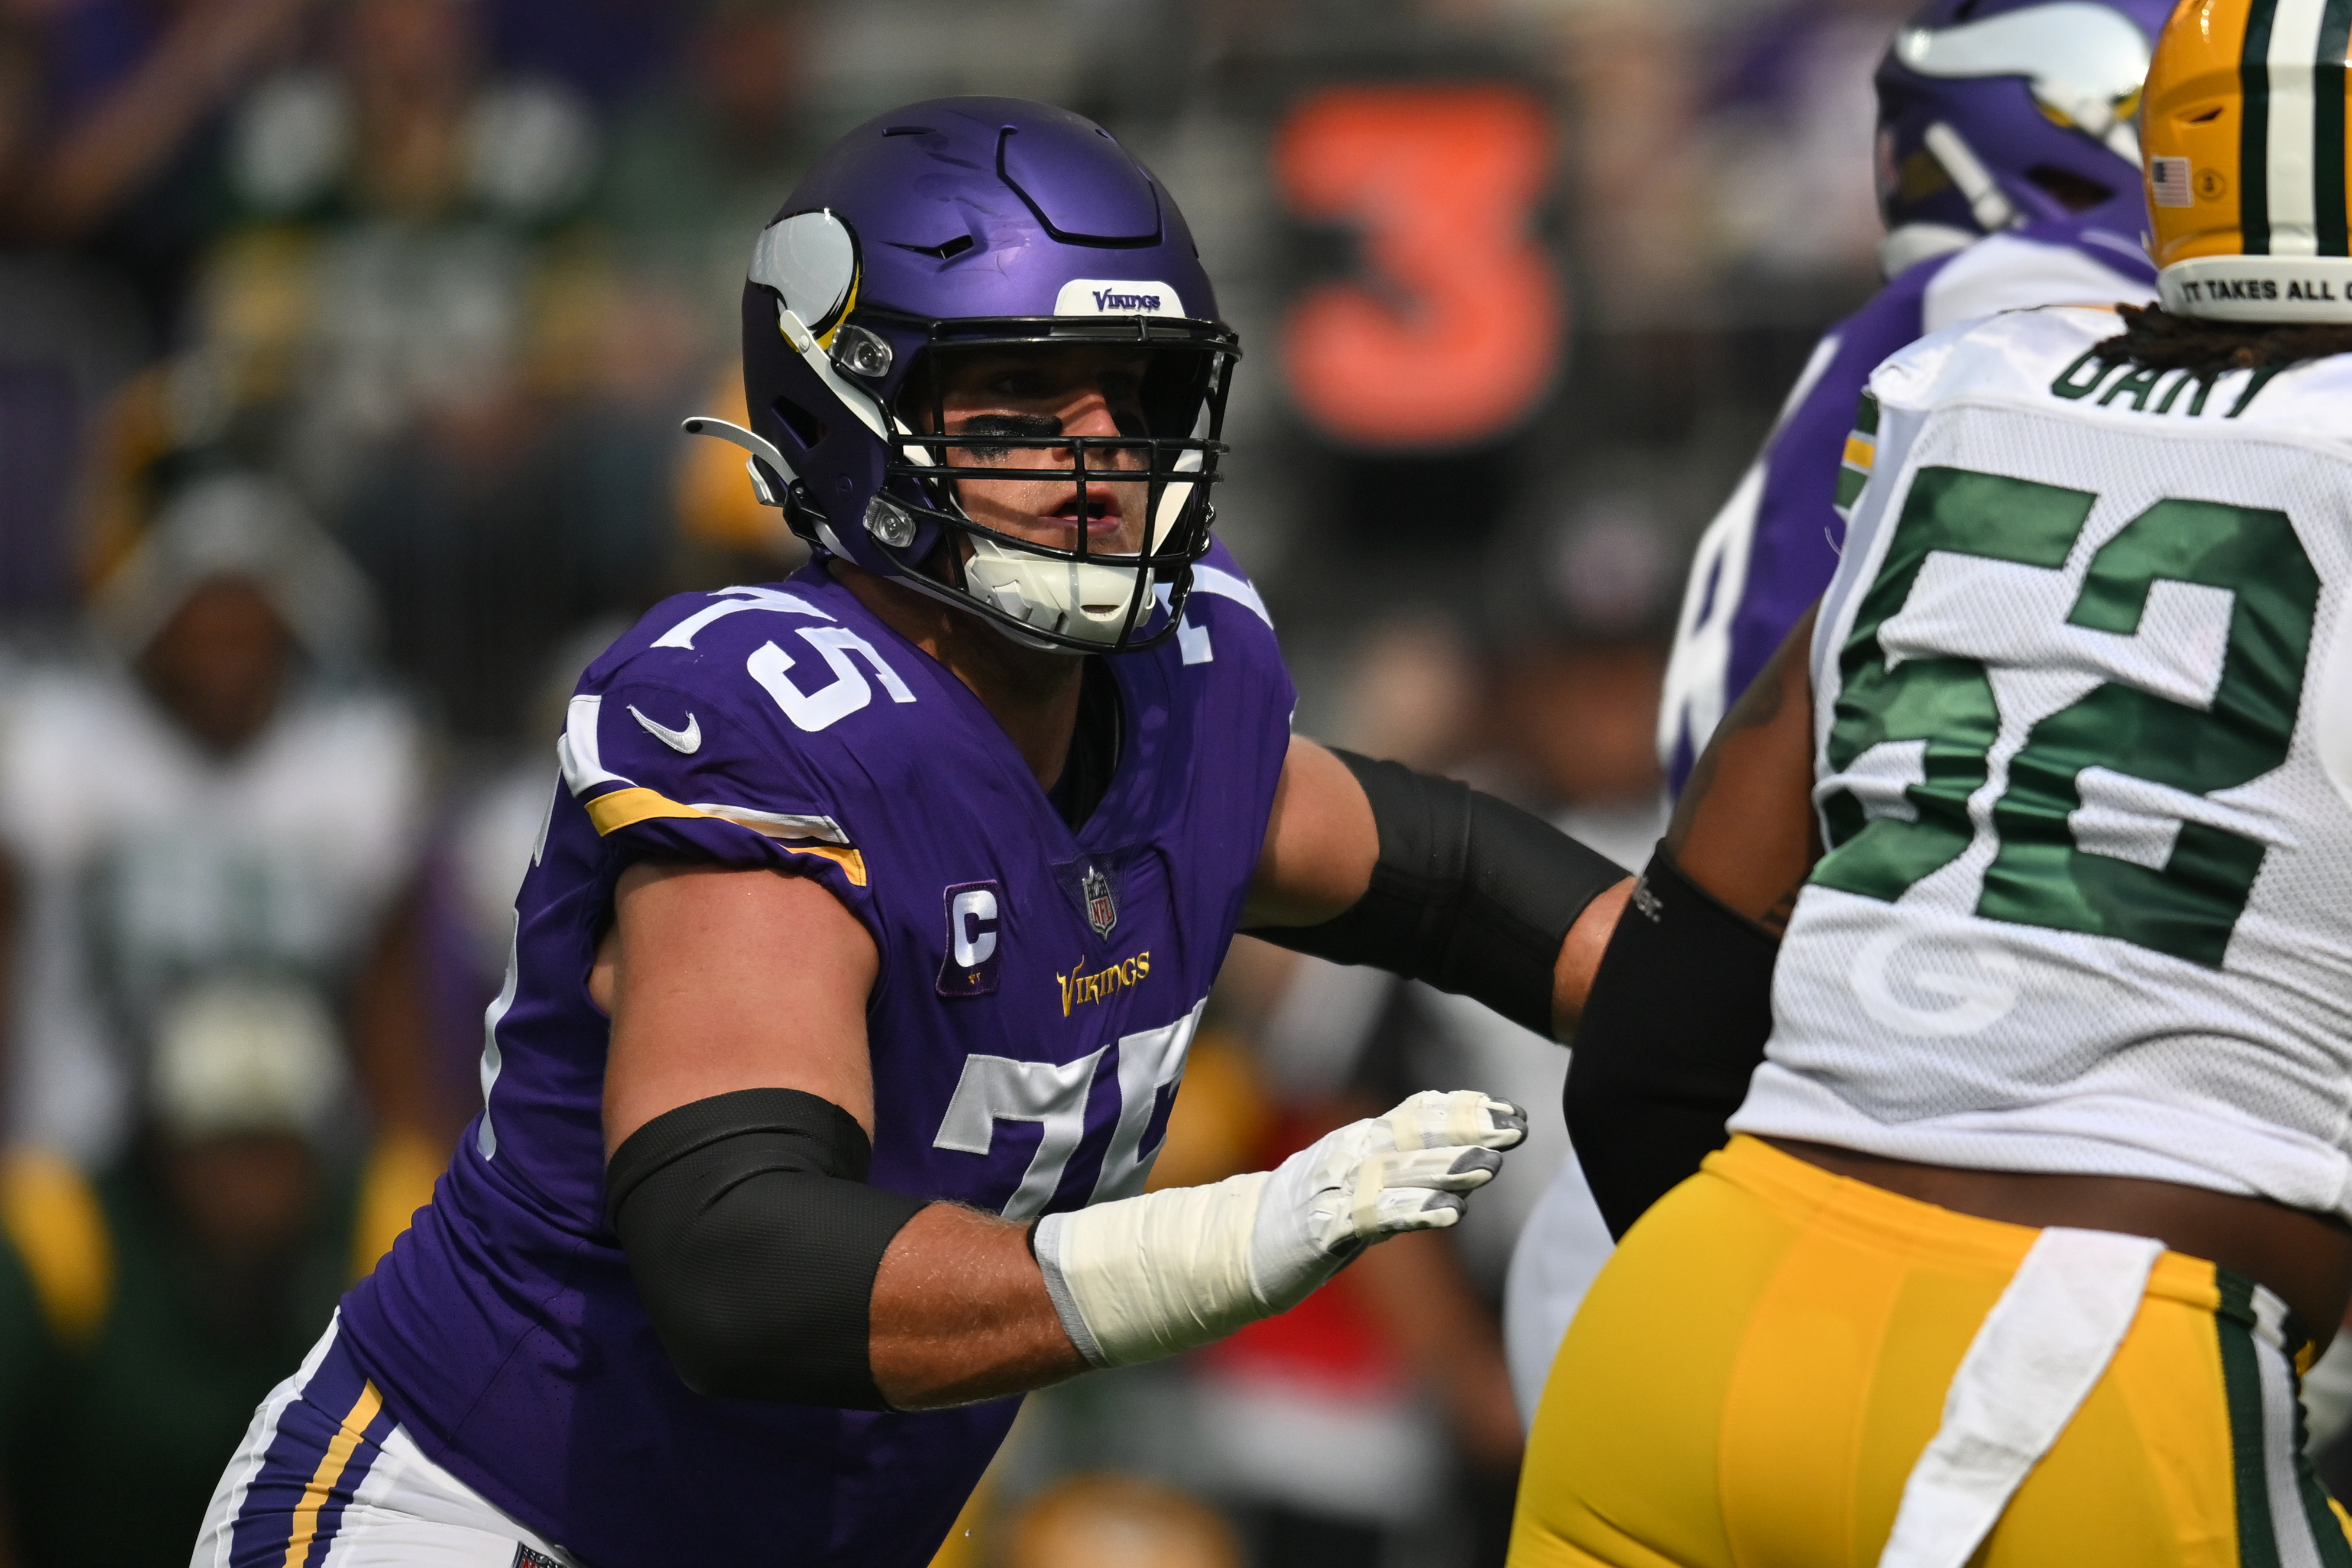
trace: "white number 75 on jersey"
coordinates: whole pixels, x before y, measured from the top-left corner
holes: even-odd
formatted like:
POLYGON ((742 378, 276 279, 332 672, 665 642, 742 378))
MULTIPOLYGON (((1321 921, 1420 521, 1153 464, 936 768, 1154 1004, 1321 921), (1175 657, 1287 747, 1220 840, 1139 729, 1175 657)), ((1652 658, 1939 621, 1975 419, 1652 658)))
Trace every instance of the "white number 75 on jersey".
MULTIPOLYGON (((1024 1219, 1041 1212, 1060 1186, 1066 1167, 1085 1141, 1087 1110, 1096 1073, 1110 1045, 1066 1064, 975 1054, 969 1056, 934 1142, 937 1148, 982 1155, 990 1152, 998 1121, 1042 1122, 1040 1143, 1019 1185, 1000 1211, 1007 1219, 1024 1219)), ((1140 1147, 1163 1091, 1180 1081, 1188 1048, 1205 1006, 1205 998, 1186 1016, 1164 1026, 1123 1037, 1116 1042, 1119 1110, 1089 1202, 1103 1202, 1140 1193, 1157 1150, 1145 1155, 1140 1147)))

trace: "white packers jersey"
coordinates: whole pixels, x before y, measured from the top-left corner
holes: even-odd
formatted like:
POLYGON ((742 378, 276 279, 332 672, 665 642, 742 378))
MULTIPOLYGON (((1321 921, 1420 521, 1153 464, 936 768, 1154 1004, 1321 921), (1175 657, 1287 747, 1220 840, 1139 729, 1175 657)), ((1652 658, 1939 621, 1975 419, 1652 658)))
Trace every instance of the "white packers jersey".
POLYGON ((27 671, 0 691, 0 856, 18 876, 19 934, 0 1051, 0 1138, 46 1143, 90 1164, 119 1152, 135 1093, 132 1068, 148 1030, 169 1000, 205 977, 265 975, 312 983, 334 995, 351 975, 414 865, 426 804, 421 735, 404 706, 352 691, 290 694, 268 729, 232 759, 206 754, 118 668, 74 665, 27 671))
POLYGON ((1850 453, 1862 482, 1841 567, 1822 604, 1812 649, 1818 811, 1827 849, 1799 900, 1775 973, 1773 1039, 1733 1128, 1959 1167, 2153 1177, 2352 1216, 2352 355, 2213 382, 2105 364, 2089 351, 2121 327, 2109 310, 2056 308, 2011 313, 1923 340, 1879 367, 1850 453))

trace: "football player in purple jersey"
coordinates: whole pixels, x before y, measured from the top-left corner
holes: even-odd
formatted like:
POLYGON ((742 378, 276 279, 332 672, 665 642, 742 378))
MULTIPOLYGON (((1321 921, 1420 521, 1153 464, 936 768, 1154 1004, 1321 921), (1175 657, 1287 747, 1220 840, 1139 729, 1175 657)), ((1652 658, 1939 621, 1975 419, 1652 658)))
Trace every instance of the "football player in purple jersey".
POLYGON ((1370 1242, 1452 1222, 1525 1129, 1519 1110, 1474 1091, 1423 1092, 1264 1172, 1202 1187, 1142 1191, 1208 991, 1234 930, 1430 980, 1550 1033, 1570 1025, 1631 881, 1608 860, 1468 788, 1292 737, 1293 692, 1258 594, 1210 534, 1224 396, 1239 350, 1170 195, 1107 132, 1059 109, 961 98, 913 105, 860 126, 824 155, 758 240, 743 297, 748 428, 689 420, 746 448, 753 483, 816 551, 789 581, 667 600, 589 667, 570 705, 554 799, 518 900, 513 959, 484 1042, 485 1106, 428 1207, 257 1417, 217 1490, 194 1562, 656 1565, 714 1561, 915 1568, 936 1549, 1030 1387, 1199 1345, 1297 1301, 1370 1242))
POLYGON ((2172 7, 2166 0, 1929 0, 1901 29, 1875 72, 1877 194, 1888 233, 1879 250, 1886 285, 1857 312, 1829 328, 1813 349, 1761 451, 1706 530, 1691 567, 1659 721, 1660 763, 1677 794, 1717 722, 1830 582, 1845 525, 1835 508, 1843 445, 1866 377, 1885 358, 1926 333, 2000 310, 2060 303, 2153 300, 2156 276, 2141 243, 2148 225, 2134 118, 2153 42, 2172 7))
MULTIPOLYGON (((1680 794, 1717 724, 1830 583, 1844 535, 1842 488, 1859 481, 1841 462, 1864 384, 1878 363, 1926 333, 1996 311, 2060 303, 2153 300, 2155 271, 2141 244, 2148 224, 2134 118, 2153 42, 2171 10, 2170 0, 1929 0, 1902 28, 1876 69, 1878 197, 1888 231, 1879 255, 1886 286, 1818 341, 1759 453, 1708 527, 1694 555, 1663 695, 1657 745, 1671 793, 1680 794)), ((1521 1235, 1507 1324, 1516 1379, 1538 1386, 1568 1323, 1616 1236, 1727 1137, 1723 1125, 1746 1089, 1746 1068, 1716 1073, 1695 1062, 1681 1045, 1727 1032, 1759 1047, 1769 1022, 1769 981, 1776 939, 1729 921, 1713 956, 1719 984, 1684 992, 1690 1016, 1674 1019, 1648 1007, 1637 1021, 1649 1049, 1584 1051, 1569 1115, 1579 1162, 1558 1174, 1521 1235), (1615 1063, 1646 1073, 1651 1120, 1574 1112, 1577 1091, 1591 1105, 1625 1102, 1601 1089, 1615 1063)))

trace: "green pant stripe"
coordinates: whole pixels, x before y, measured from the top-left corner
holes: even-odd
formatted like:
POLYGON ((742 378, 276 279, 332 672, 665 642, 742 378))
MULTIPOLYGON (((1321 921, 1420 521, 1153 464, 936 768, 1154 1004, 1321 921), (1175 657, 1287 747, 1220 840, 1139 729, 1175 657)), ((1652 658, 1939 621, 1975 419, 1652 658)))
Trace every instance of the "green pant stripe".
POLYGON ((2217 1268, 2216 1279, 2221 1300, 2215 1320, 2230 1430, 2240 1568, 2282 1568, 2269 1499, 2264 1421, 2257 1346, 2252 1331, 2254 1321, 2251 1283, 2241 1277, 2217 1268))
POLYGON ((2312 1531, 2318 1556, 2325 1568, 2352 1568, 2352 1542, 2347 1542, 2343 1528, 2328 1504, 2326 1493, 2304 1454, 2297 1455, 2298 1486, 2306 1520, 2312 1531))
POLYGON ((2327 1495, 2312 1467, 2305 1417, 2300 1394, 2301 1384, 2299 1375, 2294 1382, 2297 1394, 2294 1426, 2295 1444, 2294 1464, 2299 1499, 2323 1568, 2352 1568, 2352 1547, 2328 1503, 2327 1495))

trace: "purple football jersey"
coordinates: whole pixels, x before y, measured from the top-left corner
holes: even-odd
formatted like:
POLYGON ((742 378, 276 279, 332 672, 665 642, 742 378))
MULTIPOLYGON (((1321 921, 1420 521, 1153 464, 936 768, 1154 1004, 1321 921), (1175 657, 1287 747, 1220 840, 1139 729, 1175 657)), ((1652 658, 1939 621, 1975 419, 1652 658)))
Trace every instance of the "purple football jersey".
POLYGON ((512 967, 488 1017, 483 1070, 487 1102, 426 1211, 342 1309, 351 1343, 391 1409, 427 1453, 527 1525, 602 1568, 717 1562, 919 1568, 929 1559, 1012 1421, 1017 1398, 938 1413, 873 1413, 696 1395, 685 1387, 654 1333, 604 1214, 601 1103, 609 1022, 588 997, 587 976, 619 873, 639 858, 771 868, 819 879, 868 930, 882 961, 866 1016, 877 1100, 873 1184, 1023 1217, 1138 1193, 1158 1147, 1200 1010, 1241 915, 1286 752, 1294 694, 1259 597, 1219 546, 1202 563, 1178 634, 1151 650, 1108 658, 1121 704, 1121 750, 1105 797, 1075 834, 1057 816, 1006 734, 960 680, 873 616, 818 563, 778 584, 669 599, 590 667, 572 699, 560 751, 564 775, 520 895, 512 967))

